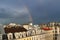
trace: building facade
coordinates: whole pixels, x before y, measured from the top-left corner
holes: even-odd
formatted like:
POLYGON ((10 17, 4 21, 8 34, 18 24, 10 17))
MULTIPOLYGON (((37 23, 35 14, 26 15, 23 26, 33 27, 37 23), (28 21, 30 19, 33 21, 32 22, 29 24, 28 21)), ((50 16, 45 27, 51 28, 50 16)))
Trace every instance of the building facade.
POLYGON ((5 33, 7 34, 7 38, 8 40, 53 40, 53 32, 52 29, 51 30, 44 30, 44 29, 41 29, 39 27, 32 27, 32 25, 29 25, 29 27, 31 26, 31 29, 28 29, 28 26, 27 25, 24 25, 25 26, 25 28, 19 25, 19 26, 15 24, 6 25, 6 26, 4 26, 5 33), (27 26, 27 29, 26 29, 27 26), (28 29, 28 30, 27 30, 28 29))

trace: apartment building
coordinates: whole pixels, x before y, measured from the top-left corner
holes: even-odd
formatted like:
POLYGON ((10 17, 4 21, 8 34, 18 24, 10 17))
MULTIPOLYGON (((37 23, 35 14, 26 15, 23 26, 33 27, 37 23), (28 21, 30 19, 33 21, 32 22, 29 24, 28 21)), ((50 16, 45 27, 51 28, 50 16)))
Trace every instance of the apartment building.
POLYGON ((45 33, 46 31, 45 38, 47 40, 53 40, 54 36, 53 35, 53 29, 52 29, 48 27, 44 27, 43 29, 45 33))
POLYGON ((38 33, 40 32, 36 33, 35 32, 37 31, 33 30, 30 30, 26 32, 15 32, 14 34, 15 38, 16 39, 14 39, 13 34, 13 33, 9 33, 7 34, 8 38, 8 40, 40 40, 45 40, 45 34, 47 33, 38 33))
POLYGON ((2 34, 0 34, 0 40, 2 40, 2 34))
MULTIPOLYGON (((47 30, 43 29, 40 29, 40 27, 33 27, 33 28, 28 30, 22 26, 20 24, 19 26, 16 24, 11 24, 9 25, 5 25, 4 28, 5 32, 7 35, 7 39, 10 40, 51 40, 49 39, 53 40, 53 34, 52 29, 47 30), (49 37, 49 38, 48 39, 48 37, 49 37)), ((30 25, 31 27, 33 26, 31 25, 30 25)), ((26 26, 26 25, 25 24, 25 26, 26 26)))
POLYGON ((33 23, 29 23, 27 24, 23 24, 23 27, 28 30, 31 29, 33 29, 33 23))

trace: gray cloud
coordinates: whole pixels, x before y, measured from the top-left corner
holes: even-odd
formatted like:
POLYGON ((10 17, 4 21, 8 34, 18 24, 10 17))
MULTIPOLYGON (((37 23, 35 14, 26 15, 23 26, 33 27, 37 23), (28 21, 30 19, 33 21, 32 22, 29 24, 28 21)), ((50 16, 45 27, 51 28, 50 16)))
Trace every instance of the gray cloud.
POLYGON ((31 11, 32 16, 34 21, 34 23, 40 23, 45 22, 56 21, 60 21, 60 10, 59 12, 60 8, 59 9, 60 5, 60 0, 33 0, 35 1, 29 0, 31 1, 25 2, 29 4, 26 5, 28 5, 31 11))
POLYGON ((0 18, 7 18, 8 20, 8 17, 11 21, 11 18, 13 22, 13 19, 17 19, 15 21, 16 23, 18 18, 19 20, 21 20, 19 19, 24 20, 26 16, 26 20, 28 18, 29 20, 28 15, 29 17, 29 11, 32 16, 34 22, 36 23, 45 22, 52 21, 56 20, 54 21, 60 20, 60 15, 59 17, 60 13, 59 10, 60 10, 59 6, 60 7, 59 3, 60 5, 60 0, 17 0, 19 1, 13 0, 9 0, 11 1, 0 1, 0 8, 2 8, 0 11, 0 18), (28 10, 24 9, 25 3, 27 7, 28 5, 28 10), (3 12, 1 11, 5 11, 6 12, 3 12), (4 10, 2 10, 2 9, 3 9, 4 10), (26 12, 27 12, 27 13, 26 14, 26 12), (38 21, 37 22, 37 20, 38 20, 38 21))
POLYGON ((3 24, 12 22, 21 23, 28 22, 29 18, 29 13, 28 9, 24 6, 25 7, 16 8, 10 7, 6 5, 2 7, 2 4, 0 7, 0 20, 1 22, 0 23, 4 23, 3 24))

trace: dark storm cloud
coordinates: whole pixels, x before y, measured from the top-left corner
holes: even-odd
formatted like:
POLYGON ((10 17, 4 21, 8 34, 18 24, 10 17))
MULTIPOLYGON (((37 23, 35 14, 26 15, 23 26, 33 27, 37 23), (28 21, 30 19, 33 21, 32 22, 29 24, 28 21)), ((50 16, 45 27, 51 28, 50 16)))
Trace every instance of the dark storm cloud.
POLYGON ((24 23, 24 21, 26 22, 29 18, 29 16, 27 15, 29 15, 28 11, 24 8, 20 9, 21 10, 16 9, 15 11, 15 9, 5 8, 0 8, 0 20, 1 22, 0 23, 6 23, 15 22, 17 23, 21 22, 19 23, 24 23), (27 20, 25 20, 26 18, 27 20), (18 22, 18 21, 19 21, 20 22, 18 22), (23 21, 23 22, 22 22, 22 21, 23 21))
POLYGON ((0 0, 0 23, 4 24, 12 22, 21 23, 28 22, 29 18, 29 14, 28 9, 27 9, 22 1, 23 0, 0 0))
MULTIPOLYGON (((5 22, 9 21, 10 22, 10 20, 12 20, 12 23, 14 21, 18 23, 18 21, 21 21, 21 20, 28 21, 30 19, 28 18, 29 14, 27 14, 29 10, 29 12, 32 16, 34 23, 50 22, 50 21, 59 21, 60 20, 60 0, 0 0, 0 20, 2 24, 2 22, 4 23, 5 22), (25 10, 24 7, 26 5, 28 9, 28 10, 25 10), (24 20, 25 18, 26 20, 24 20), (6 20, 8 20, 6 21, 6 20), (5 20, 4 20, 5 19, 5 20), (28 19, 28 20, 27 19, 28 19)), ((22 23, 22 22, 21 23, 22 23)))
POLYGON ((60 0, 37 0, 33 1, 31 0, 26 3, 30 3, 28 4, 27 5, 29 6, 32 13, 31 13, 33 17, 34 23, 43 23, 41 22, 45 23, 44 22, 56 21, 60 21, 60 0))

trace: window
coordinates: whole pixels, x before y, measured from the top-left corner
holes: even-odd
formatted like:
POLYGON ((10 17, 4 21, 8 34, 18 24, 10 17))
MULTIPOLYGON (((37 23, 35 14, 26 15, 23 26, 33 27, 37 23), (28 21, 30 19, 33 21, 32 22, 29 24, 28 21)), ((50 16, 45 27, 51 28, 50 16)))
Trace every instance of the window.
POLYGON ((53 39, 56 40, 57 40, 57 39, 56 35, 53 39))
POLYGON ((29 40, 28 38, 27 40, 29 40))
POLYGON ((25 40, 25 39, 24 38, 24 40, 25 40))
POLYGON ((54 32, 57 33, 57 31, 54 32))
POLYGON ((29 39, 31 40, 31 38, 29 39))

